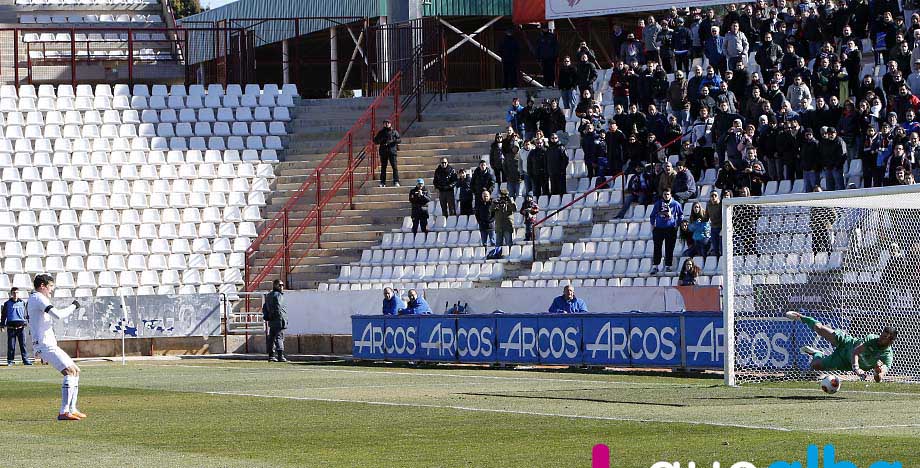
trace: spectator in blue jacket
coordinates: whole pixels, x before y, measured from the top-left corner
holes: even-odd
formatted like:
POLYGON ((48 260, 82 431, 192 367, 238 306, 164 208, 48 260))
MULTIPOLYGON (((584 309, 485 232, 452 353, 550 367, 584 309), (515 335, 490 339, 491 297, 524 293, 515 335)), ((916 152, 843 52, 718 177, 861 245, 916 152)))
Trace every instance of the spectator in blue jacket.
POLYGON ((397 315, 401 309, 406 307, 405 303, 399 295, 398 292, 389 287, 383 289, 384 300, 383 298, 382 313, 384 315, 397 315))
POLYGON ((506 113, 506 122, 513 127, 515 131, 523 134, 523 122, 520 115, 524 109, 518 97, 514 97, 511 104, 506 113))
POLYGON ((566 285, 563 290, 563 294, 554 299, 547 313, 561 314, 578 313, 588 313, 587 307, 584 301, 576 297, 574 289, 571 285, 566 285))
POLYGON ((2 314, 0 314, 0 327, 6 327, 8 337, 7 360, 7 366, 11 366, 14 364, 15 352, 15 345, 18 340, 22 360, 24 365, 32 365, 25 344, 25 329, 28 322, 26 314, 26 306, 23 300, 18 297, 18 288, 12 287, 9 300, 4 303, 2 307, 2 314))
POLYGON ((712 36, 705 40, 704 49, 704 55, 708 60, 710 65, 722 72, 726 69, 726 60, 724 42, 724 37, 719 35, 719 27, 713 26, 710 31, 712 36))
POLYGON ((653 265, 650 274, 655 276, 658 272, 658 266, 662 259, 662 244, 664 244, 664 250, 665 272, 673 272, 673 254, 677 237, 677 231, 683 216, 681 204, 672 199, 671 189, 666 189, 661 193, 661 198, 654 205, 650 216, 650 220, 653 230, 653 265))
POLYGON ((432 314, 432 311, 430 307, 423 297, 419 296, 415 288, 408 291, 407 296, 409 299, 407 306, 404 308, 399 310, 398 315, 423 315, 432 314))

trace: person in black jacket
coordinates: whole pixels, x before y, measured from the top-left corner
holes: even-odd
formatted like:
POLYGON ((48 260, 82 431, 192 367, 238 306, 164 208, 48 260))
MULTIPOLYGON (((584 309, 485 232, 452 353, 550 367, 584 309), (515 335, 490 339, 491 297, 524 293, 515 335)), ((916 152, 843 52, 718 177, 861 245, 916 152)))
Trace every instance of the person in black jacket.
POLYGON ((541 34, 536 47, 536 56, 541 62, 543 73, 543 85, 547 87, 553 87, 555 84, 556 64, 558 53, 558 42, 553 32, 546 28, 541 34))
POLYGON ((620 172, 624 172, 623 166, 627 158, 625 149, 627 142, 627 138, 623 132, 619 129, 619 125, 616 120, 610 120, 607 133, 605 140, 609 171, 614 175, 620 172))
MULTIPOLYGON (((494 169, 493 174, 499 186, 502 182, 501 177, 501 173, 503 166, 503 145, 507 137, 503 134, 497 133, 493 142, 491 143, 489 155, 489 166, 494 169)), ((510 129, 507 135, 509 136, 514 134, 510 129)), ((479 191, 475 191, 475 193, 479 193, 479 191)))
POLYGON ((499 49, 499 54, 501 58, 503 69, 503 87, 506 89, 513 89, 517 88, 518 82, 518 74, 520 55, 520 46, 514 35, 513 29, 508 29, 499 49))
POLYGON ((272 291, 265 295, 262 310, 263 320, 268 323, 269 334, 267 339, 268 357, 268 361, 287 362, 284 352, 284 331, 287 327, 288 316, 283 291, 285 285, 283 281, 277 279, 273 281, 273 287, 272 291))
POLYGON ((594 64, 590 62, 587 54, 580 54, 580 60, 576 66, 577 83, 580 91, 589 90, 593 90, 593 85, 598 75, 597 70, 594 64))
POLYGON ((819 186, 820 177, 821 161, 819 147, 819 142, 814 136, 813 129, 807 127, 804 131, 804 138, 800 147, 800 164, 803 172, 804 184, 804 191, 808 193, 812 192, 815 186, 819 186))
POLYGON ((519 117, 523 123, 524 129, 524 139, 527 140, 533 139, 538 129, 538 125, 542 115, 542 109, 536 107, 534 99, 531 97, 527 99, 527 104, 520 114, 519 117))
POLYGON ((461 169, 457 183, 460 207, 459 215, 464 216, 474 215, 473 202, 475 197, 471 185, 471 179, 469 171, 465 169, 461 169))
POLYGON ((565 114, 559 106, 558 100, 554 99, 553 100, 545 102, 540 116, 539 127, 546 136, 565 130, 566 120, 565 114))
POLYGON ((562 107, 566 109, 572 109, 577 105, 578 99, 578 91, 577 87, 578 83, 577 71, 573 64, 570 56, 563 57, 563 63, 559 71, 559 85, 562 102, 562 107))
POLYGON ((483 190, 477 198, 477 205, 475 211, 475 215, 481 236, 481 242, 483 247, 494 246, 495 244, 494 217, 491 196, 488 191, 483 190))
POLYGON ((431 200, 430 194, 424 184, 424 179, 419 178, 415 187, 409 192, 409 201, 411 205, 412 233, 416 234, 420 225, 423 232, 428 233, 427 227, 429 214, 427 205, 431 200))
POLYGON ((439 193, 439 198, 442 214, 445 216, 452 216, 456 215, 456 203, 454 191, 458 180, 457 174, 446 158, 442 158, 434 173, 433 184, 439 193))
POLYGON ((549 146, 546 150, 546 166, 550 187, 551 194, 556 195, 562 195, 566 193, 566 171, 569 161, 565 146, 560 143, 558 135, 551 134, 549 146))
POLYGON ((829 191, 845 189, 843 174, 843 165, 847 158, 846 146, 842 138, 838 137, 836 129, 832 127, 824 129, 824 137, 821 141, 819 147, 821 161, 821 165, 824 171, 824 177, 829 191))
POLYGON ((493 173, 485 160, 481 160, 477 168, 473 173, 470 184, 477 203, 481 202, 481 197, 477 195, 484 191, 492 192, 495 186, 496 180, 493 173))
POLYGON ((383 120, 384 127, 378 131, 373 140, 375 144, 379 145, 379 155, 381 164, 380 181, 380 187, 386 187, 386 170, 388 163, 392 169, 394 186, 399 188, 399 177, 397 165, 397 156, 398 146, 401 141, 400 133, 393 128, 389 120, 383 120))
POLYGON ((531 177, 534 197, 539 197, 550 193, 549 188, 547 166, 547 152, 542 139, 536 139, 534 148, 529 154, 527 161, 527 173, 531 177))

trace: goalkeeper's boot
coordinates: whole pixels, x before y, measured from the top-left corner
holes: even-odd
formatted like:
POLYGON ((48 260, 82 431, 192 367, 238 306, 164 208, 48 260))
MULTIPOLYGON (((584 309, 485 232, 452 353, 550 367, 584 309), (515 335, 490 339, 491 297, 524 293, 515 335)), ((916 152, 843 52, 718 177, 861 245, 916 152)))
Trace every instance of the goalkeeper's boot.
POLYGON ((803 314, 800 313, 795 311, 788 311, 784 314, 786 318, 794 321, 801 321, 803 314))
POLYGON ((66 413, 60 413, 57 418, 60 421, 79 421, 80 419, 81 418, 74 414, 69 412, 64 412, 66 413))
POLYGON ((800 349, 800 353, 805 354, 812 356, 814 356, 817 354, 821 354, 819 350, 811 346, 802 346, 800 349))

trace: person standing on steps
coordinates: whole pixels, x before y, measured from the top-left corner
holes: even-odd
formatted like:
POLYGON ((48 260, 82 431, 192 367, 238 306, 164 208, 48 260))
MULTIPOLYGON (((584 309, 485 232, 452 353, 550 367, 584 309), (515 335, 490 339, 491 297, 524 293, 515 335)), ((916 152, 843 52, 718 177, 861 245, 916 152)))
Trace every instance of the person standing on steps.
POLYGON ((439 193, 439 200, 443 216, 453 216, 457 215, 456 202, 454 190, 458 181, 458 177, 455 169, 451 166, 446 158, 442 158, 439 165, 436 169, 434 175, 433 184, 439 193))
POLYGON ((284 331, 287 326, 287 311, 283 294, 284 282, 278 279, 272 282, 273 287, 272 291, 266 294, 262 308, 263 320, 267 322, 269 330, 267 345, 269 361, 277 360, 277 362, 287 362, 284 352, 284 331))
POLYGON ((379 145, 378 151, 381 165, 380 182, 380 187, 386 187, 386 171, 388 163, 391 166, 394 186, 399 188, 399 176, 397 164, 397 156, 398 146, 402 140, 399 132, 393 128, 389 119, 383 121, 383 127, 378 131, 373 140, 375 144, 379 145))
POLYGON ((420 225, 423 232, 427 234, 428 228, 427 229, 429 215, 428 210, 428 203, 432 200, 422 178, 419 178, 415 187, 409 192, 409 201, 411 205, 412 233, 416 234, 420 225))

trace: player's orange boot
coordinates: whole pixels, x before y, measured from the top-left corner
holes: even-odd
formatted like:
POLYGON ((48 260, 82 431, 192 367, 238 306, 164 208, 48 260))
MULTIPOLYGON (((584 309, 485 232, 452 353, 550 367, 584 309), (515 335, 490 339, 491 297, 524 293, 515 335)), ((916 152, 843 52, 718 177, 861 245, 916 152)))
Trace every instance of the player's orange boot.
POLYGON ((86 414, 79 411, 72 411, 71 414, 77 417, 82 420, 87 418, 87 416, 86 414))
POLYGON ((78 421, 82 418, 74 414, 69 412, 64 412, 66 413, 60 413, 57 418, 60 421, 78 421))

